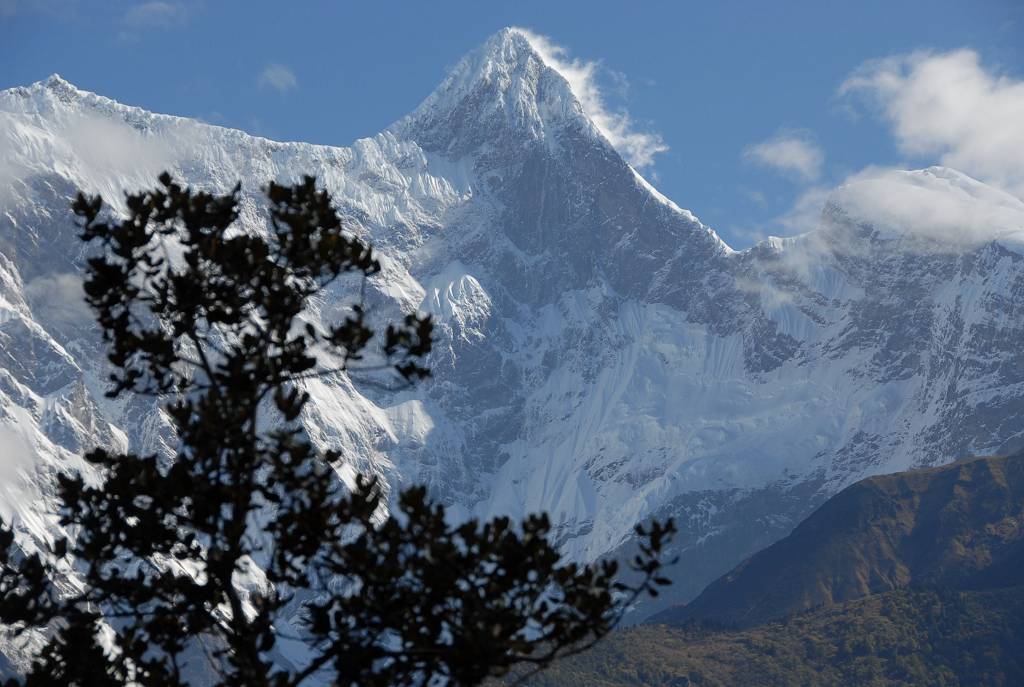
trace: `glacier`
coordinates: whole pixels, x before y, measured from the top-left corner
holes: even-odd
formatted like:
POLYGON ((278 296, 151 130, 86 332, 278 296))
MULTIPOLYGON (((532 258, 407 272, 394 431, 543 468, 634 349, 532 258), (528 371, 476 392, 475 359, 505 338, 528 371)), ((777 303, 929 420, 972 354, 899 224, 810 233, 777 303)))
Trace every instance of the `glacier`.
MULTIPOLYGON (((735 251, 691 213, 663 196, 623 159, 560 73, 522 31, 506 28, 462 60, 416 110, 377 135, 344 148, 270 140, 184 118, 147 112, 78 89, 59 77, 0 92, 0 448, 0 514, 27 548, 48 541, 55 531, 54 475, 86 468, 78 456, 90 446, 172 455, 175 440, 161 411, 148 400, 106 400, 106 354, 79 292, 84 254, 69 207, 77 188, 102 195, 118 212, 124 191, 151 187, 162 169, 197 188, 225 193, 242 180, 241 224, 246 231, 265 231, 260 186, 312 174, 330 191, 352 230, 375 245, 384 270, 369 283, 368 305, 385 317, 416 310, 433 313, 439 326, 430 380, 412 390, 389 391, 340 374, 309 381, 304 426, 317 447, 341 451, 338 475, 350 482, 359 472, 379 474, 390 490, 422 482, 459 517, 549 512, 564 554, 585 562, 630 551, 633 526, 647 518, 673 516, 681 526, 672 591, 635 617, 687 599, 750 553, 779 539, 830 495, 861 477, 1024 447, 1019 419, 1024 408, 1021 300, 1024 289, 1024 202, 949 168, 891 172, 842 185, 826 202, 816 231, 735 251)), ((328 322, 349 302, 343 284, 320 301, 309 317, 328 322)))

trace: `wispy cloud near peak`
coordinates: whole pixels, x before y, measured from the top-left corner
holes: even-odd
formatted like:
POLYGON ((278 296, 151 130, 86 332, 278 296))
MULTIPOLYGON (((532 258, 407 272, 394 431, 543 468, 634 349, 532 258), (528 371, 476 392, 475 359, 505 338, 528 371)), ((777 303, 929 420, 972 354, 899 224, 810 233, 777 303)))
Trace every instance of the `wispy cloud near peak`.
MULTIPOLYGON (((658 133, 638 130, 628 111, 611 109, 598 82, 599 62, 569 58, 567 49, 552 42, 549 38, 520 27, 513 27, 513 30, 523 35, 548 65, 557 71, 566 79, 584 111, 608 140, 634 168, 645 169, 654 165, 656 155, 669 149, 658 133)), ((616 74, 617 88, 622 88, 623 75, 616 74)))

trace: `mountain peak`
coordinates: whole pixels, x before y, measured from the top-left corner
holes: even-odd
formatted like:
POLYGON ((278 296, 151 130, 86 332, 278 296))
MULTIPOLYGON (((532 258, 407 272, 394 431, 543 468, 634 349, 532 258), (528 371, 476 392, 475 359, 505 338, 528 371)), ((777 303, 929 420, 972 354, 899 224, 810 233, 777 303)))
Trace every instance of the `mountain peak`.
POLYGON ((497 145, 503 139, 544 139, 550 130, 574 123, 597 130, 585 114, 567 79, 548 63, 527 32, 521 29, 505 28, 493 35, 479 47, 462 58, 432 94, 425 99, 415 111, 395 124, 392 128, 415 138, 425 149, 445 152, 455 158, 489 144, 497 145))
POLYGON ((38 84, 53 90, 71 90, 76 92, 80 90, 75 86, 65 79, 58 73, 53 73, 48 78, 38 84))
POLYGON ((0 99, 4 100, 12 109, 51 116, 55 109, 62 110, 66 108, 76 109, 81 106, 87 109, 109 112, 117 110, 142 112, 142 110, 121 104, 111 99, 80 88, 70 82, 57 73, 53 73, 49 77, 26 86, 15 87, 0 91, 0 99))
POLYGON ((89 96, 96 98, 101 97, 77 87, 57 73, 54 73, 45 79, 34 83, 27 87, 28 91, 39 94, 49 94, 65 102, 71 102, 89 96))
POLYGON ((482 46, 481 51, 487 53, 494 61, 509 61, 514 64, 520 62, 524 56, 530 56, 541 59, 541 51, 534 44, 529 33, 525 30, 517 27, 504 27, 486 40, 482 46))
POLYGON ((29 98, 34 99, 55 97, 67 103, 88 94, 69 82, 57 73, 53 73, 49 77, 26 86, 18 86, 0 91, 0 94, 16 96, 20 98, 29 98))

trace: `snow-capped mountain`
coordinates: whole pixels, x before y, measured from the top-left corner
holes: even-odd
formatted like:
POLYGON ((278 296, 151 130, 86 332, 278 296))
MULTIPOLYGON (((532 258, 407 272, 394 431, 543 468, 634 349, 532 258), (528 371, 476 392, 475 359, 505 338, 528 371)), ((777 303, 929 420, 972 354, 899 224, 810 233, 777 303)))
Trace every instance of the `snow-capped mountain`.
MULTIPOLYGON (((375 244, 385 268, 369 294, 377 312, 430 311, 441 323, 431 380, 412 392, 386 393, 339 376, 308 382, 313 402, 302 420, 315 443, 343 451, 342 477, 361 471, 379 472, 392 487, 426 481, 436 496, 466 516, 550 512, 566 554, 586 560, 627 550, 633 526, 647 517, 674 515, 683 527, 671 601, 684 601, 751 552, 781 537, 823 500, 860 477, 1019 447, 1024 393, 1021 304, 1024 282, 1024 202, 949 169, 933 168, 854 182, 832 194, 816 232, 735 252, 693 215, 662 196, 623 160, 585 111, 569 85, 520 31, 504 29, 464 59, 418 109, 376 136, 344 148, 277 142, 186 119, 151 113, 78 90, 60 78, 0 92, 0 447, 0 516, 17 524, 25 541, 44 540, 52 527, 52 474, 80 467, 79 452, 96 444, 167 453, 173 439, 161 414, 145 402, 105 400, 104 350, 79 294, 82 251, 68 205, 78 187, 118 204, 123 190, 150 187, 163 168, 195 187, 224 192, 242 180, 245 229, 262 231, 261 184, 316 173, 357 232, 375 244)), ((348 301, 340 288, 313 315, 328 320, 348 301)))

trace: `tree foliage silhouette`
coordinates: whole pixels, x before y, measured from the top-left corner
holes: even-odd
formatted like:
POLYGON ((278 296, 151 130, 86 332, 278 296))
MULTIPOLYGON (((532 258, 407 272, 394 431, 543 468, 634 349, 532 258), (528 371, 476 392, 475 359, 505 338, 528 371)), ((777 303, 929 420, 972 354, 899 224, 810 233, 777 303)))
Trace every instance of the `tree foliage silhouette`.
POLYGON ((545 515, 453 525, 421 486, 405 490, 393 500, 390 518, 378 479, 362 477, 348 490, 333 470, 339 454, 316 452, 298 421, 309 399, 302 383, 313 377, 383 369, 409 384, 429 374, 423 362, 431 347, 431 319, 413 314, 376 332, 358 301, 343 320, 322 330, 303 317, 313 299, 346 274, 363 281, 381 270, 369 246, 345 230, 328 194, 309 177, 294 186, 268 184, 269 228, 265 235, 237 229, 240 187, 223 197, 182 187, 164 173, 156 190, 126 196, 127 218, 112 220, 99 197, 77 196, 82 239, 98 247, 88 264, 84 290, 110 350, 112 398, 141 393, 159 398, 181 442, 174 460, 93 450, 85 457, 103 477, 98 485, 76 474, 60 476, 61 523, 69 534, 42 553, 19 549, 11 529, 0 529, 0 621, 15 629, 43 628, 50 639, 26 678, 28 685, 185 684, 189 662, 204 661, 220 686, 477 684, 523 663, 526 674, 594 643, 614 627, 630 602, 669 581, 659 576, 662 545, 675 529, 670 521, 636 529, 641 541, 630 585, 618 581, 613 561, 584 566, 563 561, 549 539, 551 525, 545 515), (276 660, 283 641, 303 648, 292 663, 276 660), (73 565, 81 586, 68 585, 67 564, 73 565))

